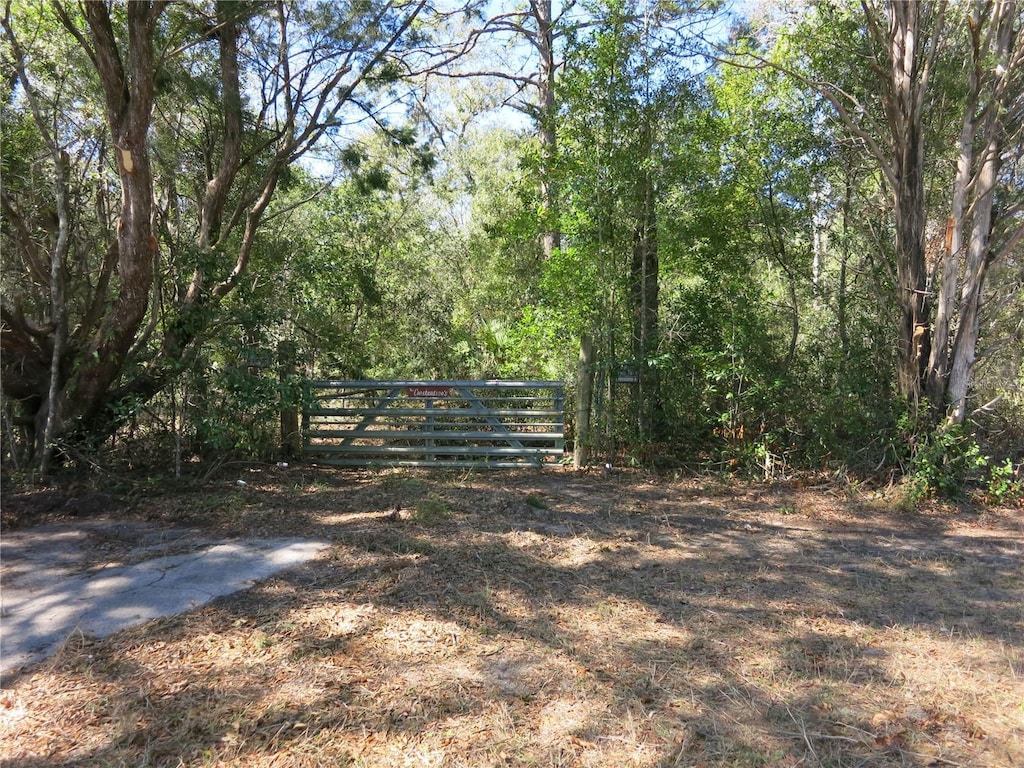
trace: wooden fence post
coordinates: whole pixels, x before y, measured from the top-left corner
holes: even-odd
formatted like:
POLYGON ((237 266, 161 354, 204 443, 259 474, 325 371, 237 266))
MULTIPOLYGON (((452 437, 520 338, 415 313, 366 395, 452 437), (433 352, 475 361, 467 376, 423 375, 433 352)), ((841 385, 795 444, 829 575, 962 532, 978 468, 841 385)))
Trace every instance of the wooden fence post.
POLYGON ((577 378, 576 405, 576 418, 573 463, 574 470, 578 470, 585 466, 589 460, 591 436, 591 404, 593 384, 593 342, 588 333, 581 336, 577 378))
POLYGON ((290 385, 294 382, 296 370, 297 347, 293 341, 280 341, 277 347, 281 398, 280 427, 281 425, 280 446, 283 455, 289 457, 297 457, 301 452, 301 433, 299 427, 299 411, 294 396, 289 396, 290 385))

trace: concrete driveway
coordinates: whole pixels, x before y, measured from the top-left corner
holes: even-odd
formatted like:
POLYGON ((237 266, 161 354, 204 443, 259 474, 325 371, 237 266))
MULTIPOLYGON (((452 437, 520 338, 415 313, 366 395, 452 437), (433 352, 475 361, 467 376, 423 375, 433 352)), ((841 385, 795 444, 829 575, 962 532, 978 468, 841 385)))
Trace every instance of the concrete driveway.
POLYGON ((99 638, 152 619, 191 610, 214 599, 247 588, 277 572, 310 560, 328 546, 326 542, 294 538, 223 541, 193 529, 167 529, 148 522, 94 520, 75 524, 42 526, 4 534, 0 542, 0 679, 5 679, 22 666, 45 659, 59 648, 74 631, 99 638))

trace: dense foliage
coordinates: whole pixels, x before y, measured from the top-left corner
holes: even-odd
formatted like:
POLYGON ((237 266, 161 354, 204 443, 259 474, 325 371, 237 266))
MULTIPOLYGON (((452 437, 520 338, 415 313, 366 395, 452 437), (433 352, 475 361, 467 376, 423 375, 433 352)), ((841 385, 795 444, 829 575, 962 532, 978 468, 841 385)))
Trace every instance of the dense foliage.
POLYGON ((7 465, 47 470, 52 457, 77 460, 139 441, 177 458, 278 453, 278 410, 299 400, 303 378, 554 378, 573 383, 581 337, 595 339, 593 449, 603 458, 646 465, 745 467, 772 479, 797 467, 911 472, 916 495, 951 491, 974 473, 1010 482, 1024 444, 1024 178, 1024 47, 1020 9, 1010 0, 946 3, 773 4, 743 20, 709 4, 631 0, 504 8, 469 5, 447 15, 424 3, 7 3, 3 27, 3 451, 7 465))

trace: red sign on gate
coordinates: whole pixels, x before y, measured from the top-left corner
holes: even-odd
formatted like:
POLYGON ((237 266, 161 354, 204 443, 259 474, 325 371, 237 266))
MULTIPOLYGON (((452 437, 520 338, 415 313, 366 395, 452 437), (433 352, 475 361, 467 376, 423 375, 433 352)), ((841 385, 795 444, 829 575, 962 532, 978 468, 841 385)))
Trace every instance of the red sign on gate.
POLYGON ((408 397, 419 398, 446 398, 450 396, 452 388, 443 386, 411 386, 406 389, 406 393, 408 397))

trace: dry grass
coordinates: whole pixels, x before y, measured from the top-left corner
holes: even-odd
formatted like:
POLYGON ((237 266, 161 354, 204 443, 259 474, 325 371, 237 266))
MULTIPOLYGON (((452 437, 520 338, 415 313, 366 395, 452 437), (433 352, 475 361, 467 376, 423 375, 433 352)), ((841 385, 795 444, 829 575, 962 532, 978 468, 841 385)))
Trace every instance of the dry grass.
POLYGON ((1024 757, 1024 522, 1019 512, 965 513, 947 509, 906 517, 881 504, 812 490, 674 482, 626 474, 599 478, 557 473, 438 475, 408 473, 346 474, 303 469, 247 474, 245 494, 227 485, 146 501, 149 517, 204 525, 226 534, 303 534, 330 538, 335 544, 321 560, 189 614, 166 618, 100 641, 72 636, 57 657, 26 671, 0 694, 0 756, 5 766, 604 766, 834 766, 1023 766, 1024 757))

